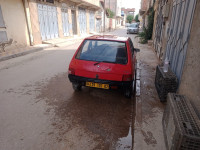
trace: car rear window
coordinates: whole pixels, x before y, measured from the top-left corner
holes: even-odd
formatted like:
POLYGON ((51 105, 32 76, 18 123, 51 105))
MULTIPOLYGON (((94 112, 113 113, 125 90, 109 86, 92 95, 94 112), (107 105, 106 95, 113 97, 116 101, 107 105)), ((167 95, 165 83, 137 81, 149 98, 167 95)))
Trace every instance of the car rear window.
POLYGON ((79 50, 76 56, 76 59, 86 60, 91 61, 104 62, 122 64, 127 64, 127 56, 126 43, 124 42, 111 41, 99 40, 85 40, 82 46, 79 50))
POLYGON ((130 27, 137 28, 138 28, 138 24, 131 24, 130 27))

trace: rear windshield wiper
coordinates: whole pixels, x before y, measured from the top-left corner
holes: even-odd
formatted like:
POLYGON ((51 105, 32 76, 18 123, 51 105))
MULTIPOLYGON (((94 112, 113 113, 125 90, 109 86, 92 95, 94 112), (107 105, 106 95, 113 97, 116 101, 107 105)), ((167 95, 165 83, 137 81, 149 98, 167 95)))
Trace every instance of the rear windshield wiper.
POLYGON ((100 63, 104 62, 105 63, 114 63, 116 62, 104 61, 101 61, 94 63, 94 66, 99 64, 100 63))

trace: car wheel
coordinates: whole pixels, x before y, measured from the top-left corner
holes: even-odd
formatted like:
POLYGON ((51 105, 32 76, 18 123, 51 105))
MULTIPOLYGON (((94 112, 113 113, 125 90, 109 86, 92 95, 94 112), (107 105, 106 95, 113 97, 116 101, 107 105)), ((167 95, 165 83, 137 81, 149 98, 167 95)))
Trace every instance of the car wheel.
POLYGON ((80 83, 72 83, 72 88, 73 86, 74 91, 80 91, 82 87, 80 83))
POLYGON ((131 98, 132 94, 132 88, 125 88, 124 91, 124 96, 128 98, 131 98))

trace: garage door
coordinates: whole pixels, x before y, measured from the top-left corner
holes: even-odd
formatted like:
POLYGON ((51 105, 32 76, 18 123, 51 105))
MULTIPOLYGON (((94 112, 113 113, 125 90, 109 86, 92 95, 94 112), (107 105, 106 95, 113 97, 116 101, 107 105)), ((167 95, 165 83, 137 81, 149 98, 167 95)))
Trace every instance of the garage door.
POLYGON ((87 18, 86 17, 86 13, 85 9, 79 8, 79 17, 78 15, 79 20, 80 34, 86 34, 86 29, 87 27, 86 22, 87 18))
POLYGON ((93 11, 90 11, 90 17, 89 22, 90 28, 90 32, 94 32, 95 30, 95 16, 93 11))
POLYGON ((62 11, 62 18, 63 32, 64 36, 69 36, 69 25, 68 14, 68 10, 63 8, 62 11))
POLYGON ((41 34, 42 40, 46 40, 56 38, 58 38, 58 29, 57 12, 56 7, 52 6, 45 5, 39 4, 38 5, 38 16, 40 28, 40 32, 41 34))
POLYGON ((179 0, 174 0, 173 3, 173 7, 171 20, 170 25, 168 32, 168 38, 166 50, 166 56, 169 58, 170 62, 170 66, 173 71, 177 76, 180 81, 182 74, 182 73, 186 55, 190 33, 192 23, 193 19, 194 9, 195 11, 196 0, 183 0, 185 1, 179 0))

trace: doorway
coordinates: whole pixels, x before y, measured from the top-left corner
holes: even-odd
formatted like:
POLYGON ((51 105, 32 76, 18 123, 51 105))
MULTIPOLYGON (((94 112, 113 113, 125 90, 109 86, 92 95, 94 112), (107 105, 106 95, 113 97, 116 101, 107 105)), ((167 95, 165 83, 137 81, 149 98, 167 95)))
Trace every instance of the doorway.
POLYGON ((77 33, 77 29, 76 18, 76 14, 75 10, 73 10, 71 11, 72 19, 72 29, 73 35, 76 35, 77 33))

